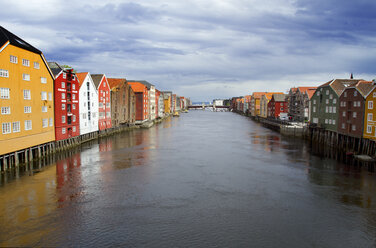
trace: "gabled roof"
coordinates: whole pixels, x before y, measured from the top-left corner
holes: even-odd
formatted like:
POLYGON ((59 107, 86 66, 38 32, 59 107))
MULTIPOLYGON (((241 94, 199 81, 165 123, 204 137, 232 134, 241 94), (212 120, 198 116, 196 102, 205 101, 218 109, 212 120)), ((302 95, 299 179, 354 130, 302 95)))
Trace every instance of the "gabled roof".
POLYGON ((135 93, 138 92, 139 92, 143 93, 145 89, 146 88, 148 88, 145 85, 140 82, 132 81, 128 81, 128 82, 132 89, 135 93))
POLYGON ((15 46, 29 51, 34 53, 41 54, 42 54, 42 52, 25 41, 14 34, 5 29, 4 27, 0 26, 0 47, 1 47, 7 43, 9 40, 9 43, 15 46))
POLYGON ((309 99, 311 99, 315 92, 317 88, 318 87, 314 87, 309 89, 306 91, 306 95, 307 94, 309 99))
POLYGON ((76 77, 77 76, 79 83, 79 87, 80 85, 80 88, 83 83, 85 79, 88 74, 88 72, 84 72, 80 73, 76 73, 76 77))
POLYGON ((154 86, 154 85, 144 80, 128 80, 128 82, 137 82, 145 85, 148 89, 149 91, 151 87, 154 86))
POLYGON ((124 84, 128 81, 124 78, 125 79, 117 78, 107 78, 107 81, 111 89, 115 88, 121 85, 122 84, 124 84))
POLYGON ((51 71, 55 77, 56 79, 56 77, 60 72, 64 70, 64 68, 60 66, 57 62, 48 62, 48 65, 51 71))
POLYGON ((273 98, 275 102, 285 102, 286 100, 286 95, 284 94, 273 94, 272 97, 273 98))
POLYGON ((280 94, 284 95, 284 93, 282 92, 268 92, 263 95, 261 96, 269 100, 271 99, 274 94, 280 94))
POLYGON ((104 74, 91 74, 91 76, 95 86, 98 88, 99 85, 102 80, 102 79, 104 76, 104 74))
POLYGON ((267 93, 268 92, 253 92, 252 94, 252 98, 261 98, 262 96, 263 95, 267 93))
POLYGON ((338 96, 343 92, 345 88, 350 86, 354 86, 360 81, 364 81, 361 79, 334 79, 318 87, 318 88, 322 87, 329 86, 335 91, 338 96))
POLYGON ((373 90, 374 86, 372 81, 359 81, 357 85, 356 86, 356 87, 361 94, 365 97, 373 90))

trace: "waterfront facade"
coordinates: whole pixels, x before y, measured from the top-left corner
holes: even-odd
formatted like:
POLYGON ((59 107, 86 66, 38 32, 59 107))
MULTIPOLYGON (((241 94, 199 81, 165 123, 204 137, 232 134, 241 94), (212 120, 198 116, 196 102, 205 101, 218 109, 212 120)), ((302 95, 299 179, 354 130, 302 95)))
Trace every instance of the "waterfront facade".
POLYGON ((288 96, 288 111, 289 115, 293 121, 302 122, 308 121, 309 120, 309 116, 310 100, 315 92, 317 88, 318 87, 295 87, 290 89, 288 96))
POLYGON ((98 126, 99 122, 98 117, 99 119, 98 110, 98 92, 89 72, 83 72, 81 73, 76 73, 79 83, 79 101, 80 131, 80 135, 82 135, 98 131, 100 127, 98 126))
POLYGON ((376 141, 376 105, 375 107, 376 101, 376 83, 374 80, 372 84, 372 86, 373 86, 369 93, 367 94, 365 98, 364 109, 364 118, 363 137, 369 139, 376 141))
POLYGON ((318 87, 315 92, 311 99, 311 117, 310 121, 311 123, 328 130, 336 132, 338 129, 338 111, 339 103, 338 105, 340 95, 346 87, 353 86, 361 80, 357 79, 334 79, 318 87))
POLYGON ((262 95, 266 94, 268 92, 253 92, 251 96, 250 110, 251 116, 259 116, 260 114, 260 102, 262 95))
POLYGON ((270 118, 279 119, 282 112, 283 113, 288 113, 288 109, 287 96, 283 94, 273 94, 271 99, 268 104, 268 117, 270 118))
POLYGON ((170 91, 165 91, 163 92, 164 100, 164 110, 165 114, 171 114, 172 112, 172 107, 171 109, 172 103, 172 92, 170 91))
POLYGON ((111 114, 111 91, 106 77, 105 74, 93 74, 91 75, 98 92, 98 115, 99 113, 98 122, 99 131, 107 129, 112 127, 111 114))
POLYGON ((149 119, 149 105, 148 90, 146 86, 140 82, 134 81, 128 81, 135 95, 135 103, 136 114, 135 123, 137 124, 141 124, 149 119))
POLYGON ((0 84, 1 126, 2 130, 0 136, 0 154, 5 154, 50 142, 55 140, 54 109, 54 99, 53 101, 54 90, 53 86, 54 78, 52 73, 49 68, 42 52, 17 36, 0 26, 0 84))
POLYGON ((113 127, 117 127, 121 125, 128 124, 130 123, 129 116, 130 107, 129 104, 129 92, 130 88, 126 80, 127 79, 107 78, 111 91, 111 119, 113 127))

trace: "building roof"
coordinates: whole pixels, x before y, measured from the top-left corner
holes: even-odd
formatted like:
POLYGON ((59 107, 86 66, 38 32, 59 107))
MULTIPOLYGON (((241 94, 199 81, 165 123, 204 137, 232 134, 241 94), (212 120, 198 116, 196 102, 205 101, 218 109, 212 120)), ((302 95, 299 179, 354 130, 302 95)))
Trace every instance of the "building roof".
POLYGON ((112 89, 117 87, 121 85, 122 84, 124 84, 128 81, 124 78, 125 79, 119 78, 107 78, 107 81, 111 89, 112 91, 112 89))
POLYGON ((0 47, 1 47, 7 43, 9 40, 9 43, 15 46, 29 51, 34 53, 41 54, 42 54, 42 52, 36 48, 25 41, 14 34, 10 32, 6 29, 4 27, 0 26, 0 47))
POLYGON ((128 81, 128 82, 132 89, 135 93, 137 92, 141 92, 143 93, 145 89, 146 88, 148 87, 140 82, 134 81, 128 81))
POLYGON ((88 74, 88 72, 84 72, 80 73, 76 73, 76 77, 77 76, 79 83, 79 87, 80 85, 80 88, 83 83, 85 79, 88 74))
POLYGON ((309 99, 311 99, 315 92, 317 88, 318 87, 313 87, 308 89, 307 88, 306 94, 307 94, 309 99))
POLYGON ((286 100, 286 95, 284 94, 273 94, 272 97, 273 98, 275 102, 285 102, 286 100))
POLYGON ((365 97, 373 90, 374 86, 373 82, 372 81, 368 81, 360 80, 355 86, 356 89, 360 92, 363 97, 365 97))
POLYGON ((91 74, 91 75, 93 82, 98 89, 98 87, 101 81, 104 76, 104 74, 91 74))
POLYGON ((148 89, 149 91, 151 87, 154 86, 154 85, 144 80, 128 80, 128 82, 137 82, 145 85, 148 89))
POLYGON ((267 93, 268 92, 253 92, 252 94, 252 98, 261 98, 262 96, 263 95, 267 93))
POLYGON ((49 62, 47 63, 51 71, 55 77, 62 71, 64 70, 64 68, 60 66, 57 62, 49 62))
POLYGON ((269 100, 271 99, 273 95, 281 94, 284 95, 284 93, 282 92, 265 92, 267 93, 263 94, 263 98, 264 97, 269 100))
POLYGON ((318 87, 318 88, 322 87, 329 86, 335 91, 338 96, 343 92, 345 88, 350 86, 354 86, 360 81, 364 81, 361 79, 334 79, 318 87))

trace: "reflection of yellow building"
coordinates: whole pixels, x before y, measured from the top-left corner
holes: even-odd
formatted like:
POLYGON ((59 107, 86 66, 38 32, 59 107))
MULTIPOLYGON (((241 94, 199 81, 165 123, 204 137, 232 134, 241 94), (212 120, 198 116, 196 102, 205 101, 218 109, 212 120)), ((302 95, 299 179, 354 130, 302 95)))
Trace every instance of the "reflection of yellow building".
POLYGON ((32 46, 0 26, 0 104, 1 110, 0 155, 35 146, 55 140, 54 125, 53 121, 54 117, 53 92, 53 77, 47 65, 42 52, 32 46))

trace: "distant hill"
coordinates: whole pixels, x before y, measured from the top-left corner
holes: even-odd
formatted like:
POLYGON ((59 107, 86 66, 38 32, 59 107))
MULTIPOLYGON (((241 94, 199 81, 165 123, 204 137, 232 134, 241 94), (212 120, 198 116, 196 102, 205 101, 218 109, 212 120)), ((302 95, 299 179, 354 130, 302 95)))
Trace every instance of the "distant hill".
POLYGON ((209 102, 192 102, 193 105, 202 105, 204 103, 206 105, 212 104, 209 102))

